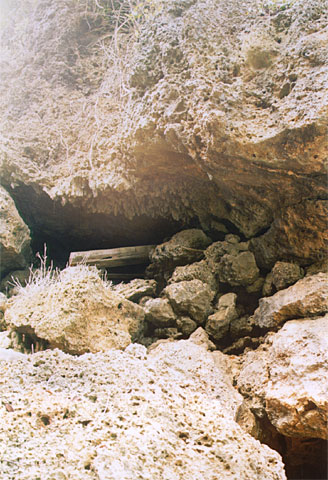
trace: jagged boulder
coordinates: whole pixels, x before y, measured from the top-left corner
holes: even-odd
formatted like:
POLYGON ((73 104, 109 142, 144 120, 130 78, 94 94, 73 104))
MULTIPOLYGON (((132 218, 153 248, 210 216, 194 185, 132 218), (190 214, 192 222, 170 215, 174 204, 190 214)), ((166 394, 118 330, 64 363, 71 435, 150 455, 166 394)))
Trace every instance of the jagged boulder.
POLYGON ((29 229, 20 216, 13 200, 5 189, 0 186, 0 250, 1 254, 0 269, 0 278, 10 271, 17 269, 26 267, 30 259, 31 252, 30 245, 31 238, 29 229))
POLYGON ((246 251, 236 254, 238 255, 232 255, 226 254, 222 257, 218 266, 218 272, 220 281, 228 284, 232 286, 245 286, 252 285, 259 278, 259 271, 253 253, 246 251))
POLYGON ((200 325, 205 321, 211 311, 211 303, 215 294, 208 285, 198 280, 193 280, 189 281, 185 281, 168 285, 163 292, 163 293, 168 299, 177 315, 185 315, 189 316, 200 325))
POLYGON ((5 313, 5 321, 14 330, 35 336, 40 339, 46 340, 52 348, 59 348, 66 352, 77 354, 102 351, 112 348, 123 349, 142 334, 144 325, 144 311, 141 307, 125 299, 112 291, 109 285, 100 278, 97 270, 82 266, 66 268, 54 278, 40 278, 35 282, 22 289, 19 293, 8 301, 5 313))
POLYGON ((265 410, 271 422, 279 432, 289 437, 326 439, 328 435, 327 422, 328 413, 327 384, 328 366, 327 362, 328 348, 327 342, 328 324, 328 315, 325 316, 288 321, 276 334, 271 334, 264 348, 254 352, 250 352, 245 355, 242 368, 237 383, 239 389, 247 398, 251 399, 252 410, 262 417, 265 410))
POLYGON ((323 272, 300 280, 289 288, 281 290, 272 296, 260 299, 259 306, 254 314, 254 320, 255 324, 262 328, 275 328, 288 319, 292 319, 305 317, 313 315, 319 315, 328 311, 328 305, 327 298, 328 292, 327 275, 323 272))

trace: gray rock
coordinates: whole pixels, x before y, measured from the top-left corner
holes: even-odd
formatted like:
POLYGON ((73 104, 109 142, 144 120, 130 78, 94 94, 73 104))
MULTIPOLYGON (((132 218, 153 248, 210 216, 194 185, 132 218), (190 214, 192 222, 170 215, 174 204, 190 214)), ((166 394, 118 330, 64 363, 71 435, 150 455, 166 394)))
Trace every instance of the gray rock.
POLYGON ((205 251, 204 254, 207 261, 211 267, 216 266, 220 261, 222 257, 226 254, 236 255, 240 252, 238 244, 230 243, 226 241, 220 241, 212 243, 205 251))
POLYGON ((229 234, 225 236, 225 241, 229 243, 236 244, 238 244, 240 241, 240 237, 236 235, 232 234, 229 234))
POLYGON ((31 254, 30 243, 31 239, 29 229, 20 216, 17 210, 14 202, 6 190, 0 186, 0 250, 1 254, 0 271, 0 278, 5 275, 10 271, 28 266, 31 254))
POLYGON ((328 311, 328 305, 327 300, 328 294, 327 275, 323 273, 319 273, 315 275, 301 279, 295 284, 285 290, 281 290, 272 296, 260 299, 259 306, 254 314, 254 318, 255 324, 262 328, 275 328, 287 320, 323 314, 328 311))
POLYGON ((214 275, 211 269, 206 261, 202 260, 202 261, 194 263, 190 265, 184 266, 180 266, 176 267, 171 278, 168 283, 175 283, 183 281, 188 281, 192 280, 197 279, 209 285, 212 290, 217 291, 217 283, 214 275))
POLYGON ((155 274, 159 272, 172 272, 176 266, 189 264, 199 260, 204 256, 204 250, 211 244, 211 240, 201 229, 189 229, 177 233, 168 241, 156 247, 151 256, 151 264, 147 269, 149 274, 155 274))
POLYGON ((158 327, 170 327, 175 326, 176 320, 176 316, 167 298, 156 298, 148 300, 144 306, 145 314, 145 320, 150 323, 158 327))
POLYGON ((134 279, 130 282, 126 284, 122 283, 112 287, 112 290, 119 294, 128 300, 137 303, 142 297, 147 296, 155 296, 156 290, 157 285, 155 280, 134 279))
POLYGON ((181 338, 181 334, 178 330, 178 329, 173 327, 169 327, 167 328, 156 328, 154 331, 154 335, 156 338, 167 339, 171 338, 174 339, 181 338))
POLYGON ((222 257, 218 266, 218 273, 221 282, 227 283, 232 286, 247 286, 253 284, 259 276, 259 270, 256 264, 254 254, 248 251, 244 251, 236 255, 229 255, 227 254, 222 257))
POLYGON ((197 329, 197 323, 189 317, 183 316, 178 318, 176 323, 179 330, 184 336, 188 336, 197 329))
POLYGON ((272 270, 272 282, 278 291, 286 288, 292 285, 302 278, 304 275, 302 268, 298 265, 293 263, 283 262, 278 261, 274 266, 272 270))
POLYGON ((271 296, 273 294, 274 290, 273 281, 273 276, 271 271, 270 273, 268 273, 264 280, 264 281, 262 289, 262 293, 263 297, 271 296))
POLYGON ((238 317, 238 313, 236 309, 236 303, 237 295, 234 293, 229 293, 220 297, 218 304, 218 311, 212 315, 208 317, 205 329, 207 333, 217 341, 220 341, 226 337, 230 329, 230 322, 238 317))
POLYGON ((230 335, 233 340, 238 339, 236 338, 243 337, 249 335, 250 335, 253 330, 255 325, 254 322, 254 318, 251 316, 244 316, 242 317, 236 318, 231 321, 230 326, 230 335))
POLYGON ((215 294, 208 285, 198 280, 190 280, 168 285, 163 292, 164 294, 169 300, 175 312, 179 315, 185 315, 189 316, 199 324, 203 323, 211 311, 211 303, 215 294))

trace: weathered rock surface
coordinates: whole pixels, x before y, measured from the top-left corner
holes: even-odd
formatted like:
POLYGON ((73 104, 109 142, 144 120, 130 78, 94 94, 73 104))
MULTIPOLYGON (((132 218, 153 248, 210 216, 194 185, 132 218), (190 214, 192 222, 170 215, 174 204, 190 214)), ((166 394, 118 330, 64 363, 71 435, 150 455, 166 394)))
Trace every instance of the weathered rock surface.
POLYGON ((300 318, 315 315, 319 315, 328 311, 328 290, 327 275, 322 272, 312 276, 306 277, 290 287, 284 290, 278 292, 272 296, 260 299, 258 308, 254 314, 254 320, 255 324, 262 328, 275 328, 288 319, 300 318))
POLYGON ((33 335, 48 342, 52 348, 58 347, 64 351, 76 354, 101 351, 111 348, 124 349, 133 340, 138 338, 143 333, 144 311, 141 307, 112 292, 109 286, 99 276, 97 270, 80 267, 70 267, 62 271, 55 280, 42 279, 39 283, 30 285, 8 301, 5 313, 5 322, 17 331, 33 335))
POLYGON ((213 315, 209 316, 207 320, 205 329, 208 334, 217 341, 222 340, 228 333, 230 329, 230 323, 238 317, 238 313, 236 309, 236 303, 237 295, 234 293, 229 293, 220 297, 218 304, 218 309, 213 315))
POLYGON ((272 334, 268 343, 265 347, 255 352, 250 352, 245 355, 242 369, 237 383, 240 391, 251 400, 252 410, 262 417, 264 409, 272 423, 279 432, 289 437, 310 438, 319 438, 326 439, 328 435, 327 423, 328 411, 327 381, 328 369, 328 314, 324 317, 317 317, 288 321, 277 334, 272 334))
POLYGON ((146 321, 158 327, 170 327, 175 325, 176 321, 176 316, 167 298, 156 298, 154 299, 148 300, 144 306, 145 313, 145 317, 146 321))
POLYGON ((31 250, 30 249, 30 241, 31 241, 29 229, 20 216, 13 200, 5 189, 0 186, 0 278, 10 271, 17 269, 26 267, 30 259, 31 250))
POLYGON ((272 282, 278 291, 286 288, 295 283, 299 280, 304 276, 303 272, 299 265, 286 262, 277 262, 274 266, 272 270, 272 282))
POLYGON ((135 279, 126 284, 122 283, 112 286, 112 290, 116 293, 122 296, 128 300, 137 303, 142 297, 149 296, 155 296, 156 290, 157 285, 155 280, 135 279))
POLYGON ((277 260, 299 260, 306 265, 312 263, 324 252, 327 240, 326 223, 327 213, 325 168, 327 128, 326 36, 327 0, 297 0, 282 12, 266 9, 262 2, 231 0, 219 3, 215 0, 200 0, 185 3, 169 0, 161 3, 162 9, 144 15, 136 36, 128 7, 125 27, 119 31, 123 51, 117 52, 112 42, 115 16, 99 2, 57 0, 50 3, 43 1, 35 11, 28 2, 14 3, 15 15, 2 36, 0 93, 1 129, 0 173, 2 183, 10 189, 23 216, 36 232, 65 239, 68 246, 84 242, 86 248, 97 240, 100 247, 106 244, 157 243, 159 233, 166 235, 192 224, 209 230, 221 224, 232 225, 248 238, 270 229, 253 242, 258 266, 271 269, 277 260), (121 58, 125 68, 118 73, 116 59, 121 58))
POLYGON ((185 315, 189 316, 199 324, 202 324, 208 316, 211 311, 211 303, 215 294, 208 285, 198 280, 193 280, 189 281, 185 281, 169 285, 164 289, 163 293, 169 300, 173 308, 177 315, 185 315))
POLYGON ((146 479, 209 480, 219 479, 286 480, 286 475, 279 454, 258 442, 237 425, 234 419, 242 398, 232 386, 223 361, 215 361, 214 356, 203 348, 191 342, 182 341, 162 344, 147 356, 145 347, 128 348, 126 352, 112 351, 73 358, 59 351, 45 351, 11 363, 10 370, 5 362, 0 362, 0 378, 5 378, 1 391, 2 399, 0 429, 2 459, 0 472, 2 480, 41 478, 107 479, 124 480, 146 479))
POLYGON ((259 278, 259 271, 253 253, 249 252, 243 252, 236 255, 229 255, 227 254, 222 257, 218 266, 218 272, 220 281, 228 284, 232 286, 247 286, 253 284, 259 278))
POLYGON ((197 279, 209 285, 209 286, 213 291, 217 291, 217 282, 211 268, 206 261, 202 260, 202 261, 194 263, 184 266, 176 267, 168 283, 170 284, 182 281, 188 281, 192 280, 197 279))
POLYGON ((151 256, 151 264, 148 268, 148 270, 151 274, 155 274, 159 272, 164 272, 172 273, 175 267, 179 265, 186 265, 195 262, 204 256, 203 252, 211 242, 210 238, 206 236, 202 230, 196 229, 189 229, 177 233, 168 241, 157 246, 154 250, 151 256))

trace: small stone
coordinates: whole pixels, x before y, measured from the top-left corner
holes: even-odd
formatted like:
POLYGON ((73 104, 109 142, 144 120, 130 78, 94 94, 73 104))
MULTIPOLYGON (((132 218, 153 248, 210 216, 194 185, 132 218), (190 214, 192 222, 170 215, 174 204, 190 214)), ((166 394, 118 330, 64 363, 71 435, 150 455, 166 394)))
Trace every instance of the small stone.
POLYGON ((145 320, 150 323, 158 327, 170 327, 175 325, 176 321, 176 316, 167 298, 156 298, 148 300, 144 306, 145 314, 145 320))
POLYGON ((273 281, 273 276, 271 271, 270 273, 268 273, 264 280, 264 281, 262 289, 262 296, 265 297, 270 296, 273 294, 274 290, 273 281))
POLYGON ((178 330, 177 328, 170 327, 168 328, 156 328, 154 331, 154 336, 158 338, 168 339, 169 338, 175 339, 180 337, 181 339, 181 334, 178 330))
POLYGON ((189 340, 198 345, 200 345, 205 346, 207 350, 213 351, 217 349, 214 343, 210 340, 208 335, 206 331, 201 327, 199 327, 196 331, 192 333, 189 340))
POLYGON ((179 266, 175 269, 171 278, 168 283, 175 283, 183 281, 188 281, 196 279, 201 281, 209 285, 212 290, 217 291, 217 283, 215 277, 206 261, 202 260, 202 261, 194 263, 190 265, 184 266, 179 266))
POLYGON ((176 323, 179 330, 183 335, 187 337, 194 332, 197 328, 197 323, 189 317, 184 316, 177 319, 176 323))
POLYGON ((247 293, 256 293, 262 291, 263 286, 265 281, 263 277, 259 277, 253 284, 247 286, 246 289, 247 293))
POLYGON ((236 235, 232 234, 229 234, 225 236, 225 241, 229 243, 236 244, 240 242, 240 237, 236 235))
POLYGON ((251 334, 254 328, 254 318, 251 316, 244 316, 242 317, 236 318, 231 321, 230 326, 230 335, 233 340, 234 340, 240 337, 246 336, 251 334))
POLYGON ((130 282, 126 284, 122 283, 112 287, 112 290, 125 298, 130 301, 137 303, 142 297, 149 296, 155 296, 156 292, 157 284, 155 280, 134 279, 130 282))
POLYGON ((296 264, 278 261, 274 266, 272 270, 272 282, 275 286, 277 290, 281 290, 286 288, 294 284, 304 276, 304 273, 300 266, 296 264))

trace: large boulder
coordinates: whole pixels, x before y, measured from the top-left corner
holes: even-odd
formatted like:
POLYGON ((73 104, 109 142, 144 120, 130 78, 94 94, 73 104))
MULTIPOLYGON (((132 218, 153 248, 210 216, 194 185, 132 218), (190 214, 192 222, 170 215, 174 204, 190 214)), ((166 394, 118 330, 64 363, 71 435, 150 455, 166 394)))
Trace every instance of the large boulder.
POLYGON ((327 382, 328 368, 327 358, 328 352, 327 336, 328 332, 328 314, 324 317, 316 317, 289 321, 282 327, 278 333, 271 335, 265 347, 255 352, 250 352, 245 355, 242 368, 237 382, 239 391, 251 400, 251 406, 253 411, 262 417, 265 410, 271 422, 280 433, 288 437, 328 439, 327 423, 328 415, 327 382))
POLYGON ((262 328, 275 328, 288 319, 292 319, 322 314, 328 311, 328 307, 327 296, 328 292, 327 275, 324 273, 318 273, 318 274, 304 278, 285 290, 281 290, 272 296, 260 299, 259 306, 255 312, 254 317, 255 324, 262 328))
POLYGON ((139 345, 130 345, 125 352, 111 350, 103 353, 87 354, 76 358, 57 350, 41 352, 9 364, 0 361, 0 375, 6 379, 1 388, 2 409, 0 420, 0 439, 3 458, 0 469, 2 480, 16 479, 47 478, 83 480, 99 479, 132 480, 141 479, 208 480, 221 479, 286 480, 283 463, 279 454, 248 435, 234 420, 242 398, 232 386, 226 365, 230 359, 223 355, 217 360, 205 348, 188 341, 162 344, 148 355, 145 348, 139 345))
POLYGON ((26 267, 30 259, 31 252, 30 245, 31 238, 29 229, 20 216, 13 200, 5 189, 0 186, 0 253, 1 257, 0 266, 0 278, 10 271, 26 267))
POLYGON ((48 276, 44 278, 40 277, 33 283, 22 289, 19 294, 9 300, 6 307, 5 316, 5 321, 13 329, 21 333, 29 334, 48 342, 51 348, 57 347, 66 352, 77 354, 88 352, 104 351, 111 348, 123 349, 142 334, 144 325, 144 312, 142 308, 113 292, 108 284, 100 278, 97 270, 83 266, 67 268, 52 278, 48 276))
POLYGON ((163 293, 168 299, 177 315, 188 315, 200 325, 205 321, 211 311, 211 303, 215 294, 208 285, 198 280, 192 280, 190 281, 183 281, 178 283, 174 283, 166 287, 163 293))

